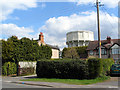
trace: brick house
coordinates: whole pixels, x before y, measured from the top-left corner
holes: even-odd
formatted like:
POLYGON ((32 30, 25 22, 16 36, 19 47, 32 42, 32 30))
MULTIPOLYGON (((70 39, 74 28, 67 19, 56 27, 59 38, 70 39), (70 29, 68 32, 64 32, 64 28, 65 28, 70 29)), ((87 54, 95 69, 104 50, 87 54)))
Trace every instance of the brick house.
POLYGON ((52 51, 52 57, 50 58, 54 59, 58 59, 59 58, 59 54, 60 50, 58 46, 55 46, 47 44, 44 42, 44 36, 42 32, 40 32, 39 37, 39 39, 37 41, 40 47, 41 43, 43 45, 49 45, 47 46, 51 47, 52 51))
MULTIPOLYGON (((116 63, 120 62, 120 39, 111 39, 111 37, 107 37, 107 39, 105 40, 101 40, 101 57, 104 58, 113 58, 114 59, 116 63)), ((98 53, 98 49, 99 51, 98 46, 98 41, 91 41, 89 44, 87 49, 88 53, 88 57, 98 57, 99 56, 98 53)))

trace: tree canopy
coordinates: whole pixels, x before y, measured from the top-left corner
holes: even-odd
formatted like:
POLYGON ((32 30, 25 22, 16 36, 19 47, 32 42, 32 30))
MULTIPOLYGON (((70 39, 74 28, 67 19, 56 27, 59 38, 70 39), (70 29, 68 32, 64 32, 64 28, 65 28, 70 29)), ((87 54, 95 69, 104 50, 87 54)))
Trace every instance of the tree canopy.
POLYGON ((39 46, 37 41, 35 40, 30 40, 30 39, 25 37, 20 39, 20 40, 15 36, 13 36, 7 39, 7 41, 3 40, 1 40, 2 42, 2 63, 9 62, 13 62, 17 63, 19 61, 35 61, 39 59, 45 58, 46 59, 50 59, 52 55, 52 51, 50 47, 48 46, 39 46))

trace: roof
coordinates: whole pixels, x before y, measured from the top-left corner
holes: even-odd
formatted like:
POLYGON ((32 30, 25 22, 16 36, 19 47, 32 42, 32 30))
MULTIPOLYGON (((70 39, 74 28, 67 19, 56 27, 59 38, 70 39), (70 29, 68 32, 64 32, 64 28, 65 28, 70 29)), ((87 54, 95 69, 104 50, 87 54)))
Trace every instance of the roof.
POLYGON ((52 46, 54 45, 45 44, 47 45, 53 49, 55 49, 60 50, 58 46, 52 46))
MULTIPOLYGON (((47 45, 53 49, 55 49, 60 50, 58 46, 57 45, 55 46, 47 44, 45 45, 47 45)), ((41 40, 38 39, 35 41, 39 42, 41 40)))
MULTIPOLYGON (((120 47, 120 39, 111 39, 111 44, 110 42, 109 44, 107 40, 101 40, 101 46, 102 46, 108 49, 114 45, 114 44, 118 44, 120 47)), ((90 41, 88 46, 87 50, 95 50, 98 46, 98 41, 97 40, 95 41, 90 41)))

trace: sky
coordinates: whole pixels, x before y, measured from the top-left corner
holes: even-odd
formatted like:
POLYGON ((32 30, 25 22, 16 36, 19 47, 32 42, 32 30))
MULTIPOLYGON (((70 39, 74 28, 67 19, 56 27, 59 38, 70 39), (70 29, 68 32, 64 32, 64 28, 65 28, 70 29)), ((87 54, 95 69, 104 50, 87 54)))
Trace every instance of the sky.
MULTIPOLYGON (((53 45, 58 45, 60 49, 67 47, 66 42, 66 33, 72 31, 85 30, 89 30, 94 32, 94 39, 97 40, 98 38, 97 33, 98 35, 97 28, 97 17, 96 4, 95 6, 96 0, 31 0, 27 1, 23 0, 1 0, 0 3, 0 33, 1 31, 0 39, 6 39, 12 36, 13 35, 17 36, 19 39, 25 37, 32 39, 33 38, 34 40, 38 39, 40 31, 41 32, 43 32, 45 41, 45 43, 53 45)), ((99 0, 102 5, 105 5, 100 7, 100 22, 101 38, 102 40, 106 39, 107 36, 109 36, 113 39, 117 39, 118 37, 118 1, 120 0, 99 0)))

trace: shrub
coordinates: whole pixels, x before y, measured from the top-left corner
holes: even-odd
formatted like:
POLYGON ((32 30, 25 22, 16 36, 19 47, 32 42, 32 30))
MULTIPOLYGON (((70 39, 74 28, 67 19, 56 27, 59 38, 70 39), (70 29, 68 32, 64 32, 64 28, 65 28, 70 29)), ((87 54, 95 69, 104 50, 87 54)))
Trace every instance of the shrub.
POLYGON ((89 74, 89 78, 92 79, 102 76, 103 67, 102 64, 102 59, 96 58, 90 58, 89 60, 88 58, 88 62, 89 74))
POLYGON ((109 75, 110 73, 110 67, 114 64, 114 60, 111 58, 107 59, 103 59, 102 61, 103 65, 103 75, 109 75))
POLYGON ((6 62, 2 67, 2 75, 6 75, 4 76, 9 75, 16 74, 17 70, 16 64, 12 62, 6 62))
POLYGON ((88 76, 88 67, 86 63, 86 61, 80 60, 51 60, 53 61, 49 60, 43 60, 45 61, 41 60, 43 61, 38 61, 37 64, 36 72, 38 77, 41 78, 62 78, 69 79, 67 78, 72 79, 86 79, 88 76))

